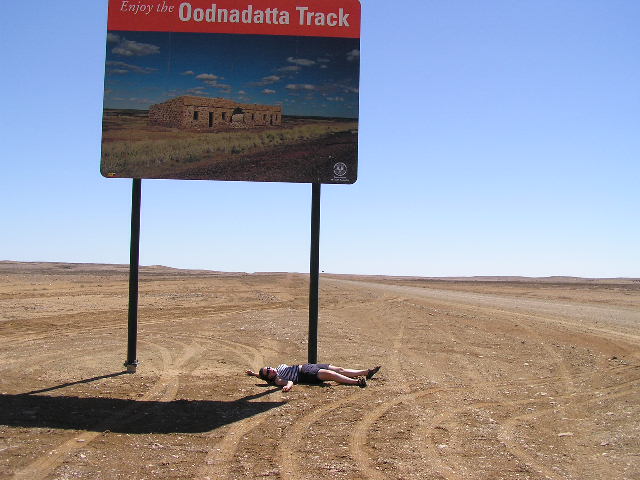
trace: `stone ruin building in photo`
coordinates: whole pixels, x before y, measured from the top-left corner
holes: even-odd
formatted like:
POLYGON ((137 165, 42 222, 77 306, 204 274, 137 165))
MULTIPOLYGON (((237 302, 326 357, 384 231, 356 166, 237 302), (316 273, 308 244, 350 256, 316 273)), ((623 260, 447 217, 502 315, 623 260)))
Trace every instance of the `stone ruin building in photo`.
POLYGON ((278 126, 282 124, 282 107, 253 104, 243 104, 228 99, 193 96, 180 96, 158 104, 152 105, 149 110, 149 124, 180 129, 212 130, 227 126, 239 128, 245 128, 271 126, 278 126))

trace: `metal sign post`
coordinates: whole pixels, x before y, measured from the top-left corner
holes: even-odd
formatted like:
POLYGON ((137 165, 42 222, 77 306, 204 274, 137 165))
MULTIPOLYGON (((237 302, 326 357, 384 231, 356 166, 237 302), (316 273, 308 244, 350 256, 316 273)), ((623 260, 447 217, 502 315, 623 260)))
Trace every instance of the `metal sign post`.
POLYGON ((137 321, 138 297, 139 246, 140 232, 141 190, 141 179, 133 179, 132 196, 131 231, 130 256, 129 295, 128 326, 128 338, 127 359, 125 363, 128 373, 135 373, 138 364, 137 355, 137 321))
POLYGON ((312 183, 311 236, 310 267, 309 315, 308 361, 308 363, 317 363, 317 347, 318 325, 319 299, 319 252, 320 230, 320 207, 321 187, 321 183, 312 183))

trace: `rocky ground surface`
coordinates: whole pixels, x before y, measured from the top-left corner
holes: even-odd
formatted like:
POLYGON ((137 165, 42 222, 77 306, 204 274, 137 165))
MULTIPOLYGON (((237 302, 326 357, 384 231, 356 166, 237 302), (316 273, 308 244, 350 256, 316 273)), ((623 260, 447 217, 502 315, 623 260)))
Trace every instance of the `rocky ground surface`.
POLYGON ((365 389, 340 385, 298 386, 286 394, 242 373, 248 368, 306 361, 308 282, 304 275, 278 273, 245 275, 148 267, 141 270, 138 351, 138 373, 123 374, 127 338, 127 270, 126 266, 0 262, 0 478, 33 479, 374 479, 570 479, 640 479, 640 284, 637 280, 529 279, 436 279, 322 276, 318 361, 353 367, 384 366, 365 389))

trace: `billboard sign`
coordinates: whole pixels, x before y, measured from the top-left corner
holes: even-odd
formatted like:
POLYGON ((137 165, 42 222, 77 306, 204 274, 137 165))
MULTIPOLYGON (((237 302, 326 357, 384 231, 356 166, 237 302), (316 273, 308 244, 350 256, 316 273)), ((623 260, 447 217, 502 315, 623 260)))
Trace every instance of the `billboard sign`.
POLYGON ((360 5, 358 0, 188 0, 110 0, 106 54, 101 173, 109 178, 152 178, 350 184, 357 180, 357 155, 360 47, 360 5))

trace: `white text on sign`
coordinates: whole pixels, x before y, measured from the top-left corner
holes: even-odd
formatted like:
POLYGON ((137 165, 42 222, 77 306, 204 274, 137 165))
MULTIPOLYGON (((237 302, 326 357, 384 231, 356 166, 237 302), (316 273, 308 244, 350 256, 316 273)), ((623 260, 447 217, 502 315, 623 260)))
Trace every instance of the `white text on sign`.
MULTIPOLYGON (((179 19, 184 22, 190 21, 216 23, 235 23, 278 24, 289 25, 291 16, 289 11, 275 8, 257 9, 248 4, 246 9, 228 9, 218 8, 216 4, 212 4, 210 8, 193 8, 189 2, 183 2, 179 8, 179 19)), ((345 13, 344 8, 339 8, 337 12, 315 12, 304 6, 296 7, 299 26, 308 26, 350 27, 349 20, 350 13, 345 13)))

